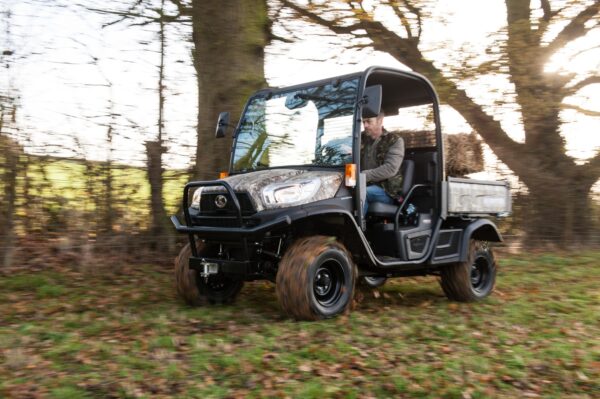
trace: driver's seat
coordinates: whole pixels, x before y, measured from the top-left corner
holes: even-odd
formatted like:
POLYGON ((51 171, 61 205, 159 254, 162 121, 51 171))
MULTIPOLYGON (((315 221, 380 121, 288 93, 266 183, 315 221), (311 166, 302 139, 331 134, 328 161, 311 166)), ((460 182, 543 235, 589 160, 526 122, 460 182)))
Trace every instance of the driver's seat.
MULTIPOLYGON (((399 205, 404 201, 404 197, 409 191, 413 184, 415 168, 415 164, 413 160, 404 159, 402 163, 401 168, 401 173, 403 177, 402 186, 402 195, 397 199, 399 205)), ((399 206, 395 204, 388 204, 380 202, 374 202, 369 204, 369 208, 367 214, 371 216, 391 218, 394 218, 399 206)))

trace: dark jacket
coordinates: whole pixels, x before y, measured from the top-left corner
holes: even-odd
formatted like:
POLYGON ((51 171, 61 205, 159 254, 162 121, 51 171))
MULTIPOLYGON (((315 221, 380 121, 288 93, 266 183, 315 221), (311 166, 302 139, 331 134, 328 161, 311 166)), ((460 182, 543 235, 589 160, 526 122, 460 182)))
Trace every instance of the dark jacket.
POLYGON ((395 134, 385 130, 378 140, 374 140, 369 136, 363 132, 361 136, 361 166, 362 170, 366 175, 367 183, 377 184, 383 187, 388 194, 394 198, 401 194, 402 183, 401 166, 404 156, 404 143, 402 138, 395 134))

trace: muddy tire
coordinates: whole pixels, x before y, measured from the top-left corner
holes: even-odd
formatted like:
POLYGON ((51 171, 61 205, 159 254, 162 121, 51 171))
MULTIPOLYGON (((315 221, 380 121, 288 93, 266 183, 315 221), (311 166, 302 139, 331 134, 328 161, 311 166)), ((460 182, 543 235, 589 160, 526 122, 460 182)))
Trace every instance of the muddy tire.
MULTIPOLYGON (((175 261, 175 277, 176 289, 178 296, 184 300, 188 305, 195 306, 200 306, 208 304, 225 304, 230 303, 236 298, 243 286, 243 281, 233 280, 220 275, 212 276, 207 280, 199 276, 197 272, 189 268, 189 259, 192 255, 190 245, 188 243, 180 252, 175 261)), ((199 254, 210 255, 211 249, 202 243, 198 241, 197 246, 199 254)))
POLYGON ((387 277, 379 276, 363 276, 360 280, 360 282, 363 286, 371 288, 378 288, 384 285, 387 281, 387 277))
POLYGON ((441 272, 440 284, 448 299, 461 302, 471 302, 480 300, 490 295, 494 288, 497 270, 497 266, 492 249, 480 241, 471 240, 470 245, 468 259, 464 262, 460 262, 444 267, 441 272))
POLYGON ((332 237, 315 236, 299 239, 290 246, 280 262, 276 279, 276 290, 279 301, 284 311, 293 318, 299 320, 316 320, 334 317, 346 311, 352 302, 357 274, 357 270, 350 254, 343 245, 332 237))

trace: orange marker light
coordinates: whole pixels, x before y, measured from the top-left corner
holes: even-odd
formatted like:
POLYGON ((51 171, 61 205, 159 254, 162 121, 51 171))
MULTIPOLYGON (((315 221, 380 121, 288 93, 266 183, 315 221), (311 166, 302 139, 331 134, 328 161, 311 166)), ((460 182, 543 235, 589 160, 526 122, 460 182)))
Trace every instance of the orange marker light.
POLYGON ((223 179, 229 176, 229 173, 225 171, 221 171, 219 175, 219 179, 223 179))
POLYGON ((348 187, 355 187, 356 185, 356 164, 346 164, 345 167, 345 185, 348 187))

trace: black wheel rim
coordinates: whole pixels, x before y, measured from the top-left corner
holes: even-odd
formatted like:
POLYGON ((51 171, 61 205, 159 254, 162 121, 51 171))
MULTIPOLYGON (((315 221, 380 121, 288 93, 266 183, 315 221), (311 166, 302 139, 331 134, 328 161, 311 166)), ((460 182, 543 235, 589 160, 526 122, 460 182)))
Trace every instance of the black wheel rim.
POLYGON ((471 267, 471 272, 470 277, 471 281, 471 285, 474 291, 479 294, 483 294, 489 289, 491 272, 490 274, 490 264, 488 259, 484 256, 478 256, 471 267))
POLYGON ((313 289, 314 295, 317 301, 321 306, 328 307, 335 305, 341 296, 344 279, 344 273, 342 265, 336 260, 332 259, 328 259, 319 266, 314 276, 313 283, 313 289))

